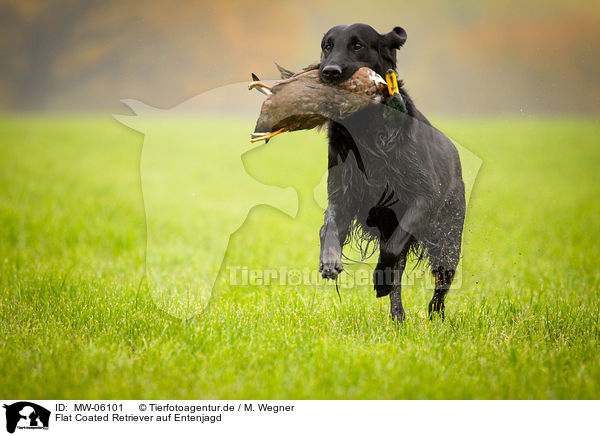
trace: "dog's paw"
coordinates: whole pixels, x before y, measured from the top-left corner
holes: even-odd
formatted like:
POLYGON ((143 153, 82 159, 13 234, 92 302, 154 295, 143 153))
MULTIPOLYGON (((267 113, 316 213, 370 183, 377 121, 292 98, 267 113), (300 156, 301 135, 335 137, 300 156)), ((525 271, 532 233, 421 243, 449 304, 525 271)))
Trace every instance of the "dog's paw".
POLYGON ((403 323, 405 319, 405 314, 404 310, 401 306, 400 308, 392 308, 390 311, 390 315, 393 321, 400 323, 403 323))
POLYGON ((331 259, 324 259, 320 261, 319 267, 319 271, 323 278, 335 280, 343 269, 341 258, 336 257, 331 259))
POLYGON ((428 306, 429 319, 431 320, 438 316, 440 317, 442 321, 445 319, 445 304, 443 298, 439 298, 434 296, 430 302, 428 306))

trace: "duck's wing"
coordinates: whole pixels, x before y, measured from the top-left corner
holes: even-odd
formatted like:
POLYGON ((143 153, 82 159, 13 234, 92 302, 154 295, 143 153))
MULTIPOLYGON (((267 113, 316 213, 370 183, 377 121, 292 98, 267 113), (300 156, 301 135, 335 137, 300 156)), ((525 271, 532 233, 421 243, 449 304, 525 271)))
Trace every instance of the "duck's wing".
POLYGON ((282 79, 288 79, 295 75, 296 74, 292 71, 280 66, 276 61, 275 64, 280 73, 282 79))
POLYGON ((282 80, 286 80, 304 73, 309 71, 318 69, 320 65, 320 62, 314 62, 303 68, 298 72, 296 73, 281 66, 275 62, 275 64, 280 73, 282 80))
POLYGON ((320 62, 314 62, 303 68, 300 72, 296 73, 296 75, 298 75, 312 70, 316 70, 319 69, 320 65, 320 62))

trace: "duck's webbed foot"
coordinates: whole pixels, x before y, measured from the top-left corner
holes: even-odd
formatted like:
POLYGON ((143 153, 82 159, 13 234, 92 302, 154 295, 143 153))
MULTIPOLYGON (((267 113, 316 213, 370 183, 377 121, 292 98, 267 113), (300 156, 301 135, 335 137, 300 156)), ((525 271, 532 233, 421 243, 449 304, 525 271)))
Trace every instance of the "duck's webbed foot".
POLYGON ((264 94, 268 96, 268 95, 272 95, 271 89, 272 88, 261 81, 254 75, 253 76, 253 81, 249 84, 248 89, 250 90, 255 89, 264 94))

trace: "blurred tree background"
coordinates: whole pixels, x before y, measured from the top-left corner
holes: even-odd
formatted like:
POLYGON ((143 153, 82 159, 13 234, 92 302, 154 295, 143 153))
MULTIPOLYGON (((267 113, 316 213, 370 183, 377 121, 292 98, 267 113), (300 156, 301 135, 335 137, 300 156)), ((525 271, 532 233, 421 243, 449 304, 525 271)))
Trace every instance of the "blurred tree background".
POLYGON ((135 98, 157 107, 170 107, 211 88, 248 80, 252 71, 265 78, 276 78, 273 60, 293 70, 318 59, 322 34, 332 25, 364 21, 383 34, 398 24, 407 30, 408 39, 398 58, 398 70, 422 111, 446 114, 519 113, 534 114, 550 113, 565 114, 596 113, 600 108, 600 2, 533 0, 525 1, 460 0, 382 1, 306 0, 298 2, 256 0, 252 1, 183 1, 153 0, 142 1, 0 0, 0 49, 2 64, 0 71, 0 109, 8 111, 106 111, 122 109, 119 99, 135 98))

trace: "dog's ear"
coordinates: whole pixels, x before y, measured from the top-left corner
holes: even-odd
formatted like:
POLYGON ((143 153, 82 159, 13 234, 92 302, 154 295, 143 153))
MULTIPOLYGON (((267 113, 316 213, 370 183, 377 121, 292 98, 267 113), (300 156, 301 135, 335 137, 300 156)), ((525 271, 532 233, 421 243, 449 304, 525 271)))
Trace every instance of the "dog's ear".
POLYGON ((392 48, 399 49, 406 42, 407 36, 405 30, 401 27, 397 26, 390 32, 382 36, 385 43, 392 48))
POLYGON ((396 63, 396 50, 403 46, 407 38, 407 34, 403 28, 398 26, 394 28, 391 32, 380 36, 379 50, 383 59, 391 64, 387 66, 395 69, 396 63))

